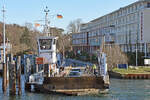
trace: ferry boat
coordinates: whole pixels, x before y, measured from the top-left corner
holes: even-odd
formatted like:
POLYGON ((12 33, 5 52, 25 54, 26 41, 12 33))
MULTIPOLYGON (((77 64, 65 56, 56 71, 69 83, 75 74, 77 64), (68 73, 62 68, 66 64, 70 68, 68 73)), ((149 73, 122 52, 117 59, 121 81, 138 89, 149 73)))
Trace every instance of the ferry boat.
MULTIPOLYGON (((26 80, 25 87, 26 89, 31 90, 32 86, 34 86, 34 90, 39 92, 50 93, 59 93, 69 95, 77 95, 94 94, 98 94, 103 91, 109 89, 109 77, 107 73, 106 58, 106 56, 103 52, 100 56, 99 54, 99 60, 98 71, 97 75, 82 75, 78 76, 64 75, 60 74, 62 70, 62 67, 57 64, 58 63, 57 54, 56 43, 58 38, 54 36, 50 36, 46 35, 48 36, 42 36, 37 38, 38 50, 38 56, 36 59, 36 73, 31 75, 30 73, 29 75, 29 70, 26 70, 25 73, 26 80), (38 70, 39 68, 39 66, 43 66, 42 70, 38 70)), ((30 69, 28 65, 26 69, 30 69)))

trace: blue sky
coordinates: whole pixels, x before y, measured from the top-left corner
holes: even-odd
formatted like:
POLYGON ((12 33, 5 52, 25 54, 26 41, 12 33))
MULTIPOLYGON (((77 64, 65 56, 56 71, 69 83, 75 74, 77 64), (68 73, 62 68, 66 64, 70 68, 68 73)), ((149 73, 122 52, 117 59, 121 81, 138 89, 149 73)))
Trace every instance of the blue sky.
MULTIPOLYGON (((43 11, 46 5, 47 5, 50 11, 50 15, 61 14, 62 14, 64 18, 62 19, 57 19, 57 18, 53 16, 49 16, 49 17, 51 21, 51 26, 59 27, 62 28, 66 29, 70 21, 80 18, 83 22, 87 22, 104 15, 127 5, 136 1, 138 0, 0 0, 0 10, 2 10, 2 7, 4 3, 7 11, 6 16, 6 20, 8 24, 13 24, 13 23, 21 25, 24 25, 26 21, 27 22, 34 23, 36 19, 37 20, 40 20, 44 18, 44 13, 43 11)), ((0 11, 0 21, 2 21, 2 14, 0 11)))

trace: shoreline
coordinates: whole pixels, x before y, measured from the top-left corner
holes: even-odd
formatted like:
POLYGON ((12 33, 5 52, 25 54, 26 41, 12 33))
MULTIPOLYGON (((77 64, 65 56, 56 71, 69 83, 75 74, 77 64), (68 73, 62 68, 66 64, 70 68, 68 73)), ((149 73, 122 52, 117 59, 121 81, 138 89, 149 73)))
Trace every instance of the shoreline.
POLYGON ((150 73, 134 73, 122 74, 118 72, 110 71, 109 70, 109 74, 110 78, 124 79, 150 79, 150 73))

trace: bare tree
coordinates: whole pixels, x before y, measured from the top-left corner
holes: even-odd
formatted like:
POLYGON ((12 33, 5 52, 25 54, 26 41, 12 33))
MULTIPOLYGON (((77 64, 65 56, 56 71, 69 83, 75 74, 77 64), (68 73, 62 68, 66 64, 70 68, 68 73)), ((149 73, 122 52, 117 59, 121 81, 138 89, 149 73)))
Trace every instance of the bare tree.
POLYGON ((76 33, 80 32, 81 22, 82 22, 81 19, 77 19, 75 20, 70 22, 67 28, 68 28, 68 32, 71 33, 76 33))
POLYGON ((2 43, 3 39, 1 33, 0 34, 0 45, 2 43))
POLYGON ((50 31, 52 35, 53 33, 53 36, 57 36, 58 37, 57 44, 57 49, 60 50, 58 51, 64 55, 62 56, 65 56, 65 52, 69 50, 70 50, 71 45, 70 34, 64 33, 64 30, 60 28, 53 27, 53 29, 51 26, 50 31))
MULTIPOLYGON (((25 39, 23 40, 25 41, 21 43, 20 41, 22 37, 23 38, 24 38, 23 34, 24 34, 25 28, 26 27, 15 24, 6 24, 6 36, 12 45, 12 53, 15 54, 23 52, 27 50, 29 50, 33 52, 36 52, 37 48, 36 43, 36 38, 40 33, 40 32, 32 30, 28 30, 29 36, 28 40, 32 41, 30 42, 29 42, 27 46, 26 44, 24 43, 28 41, 25 39)), ((0 33, 2 33, 2 26, 3 28, 1 21, 0 23, 0 33)), ((27 35, 26 32, 25 35, 27 35)), ((2 40, 1 38, 0 41, 2 40)), ((31 28, 30 26, 29 28, 31 28)))
POLYGON ((33 24, 28 22, 25 22, 25 27, 27 27, 30 31, 33 30, 33 24))
POLYGON ((107 60, 108 70, 110 70, 115 67, 117 67, 117 64, 127 64, 128 63, 128 59, 126 54, 121 51, 120 47, 116 44, 108 44, 106 45, 105 46, 104 41, 101 46, 102 52, 105 52, 107 56, 107 60))
POLYGON ((60 37, 59 46, 59 51, 62 52, 63 56, 64 58, 65 56, 65 52, 70 50, 71 49, 71 45, 70 34, 64 34, 60 37))

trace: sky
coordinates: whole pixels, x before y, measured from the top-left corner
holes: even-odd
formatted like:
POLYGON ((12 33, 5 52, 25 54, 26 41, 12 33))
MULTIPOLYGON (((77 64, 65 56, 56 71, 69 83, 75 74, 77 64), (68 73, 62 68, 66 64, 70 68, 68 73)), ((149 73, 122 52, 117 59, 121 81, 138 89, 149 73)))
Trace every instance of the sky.
MULTIPOLYGON (((79 18, 81 19, 83 23, 86 23, 92 20, 109 13, 120 8, 137 1, 138 0, 0 0, 0 10, 1 11, 2 11, 3 5, 5 5, 6 11, 6 23, 9 24, 18 24, 23 26, 26 23, 30 23, 34 24, 38 20, 43 20, 45 15, 44 11, 43 13, 45 7, 47 6, 48 7, 50 11, 49 15, 50 23, 51 26, 56 27, 62 28, 66 30, 68 25, 70 22, 79 18), (54 15, 58 15, 56 14, 61 14, 63 17, 63 19, 56 19, 58 18, 54 15)), ((0 20, 1 22, 3 20, 2 13, 0 12, 0 20)))

